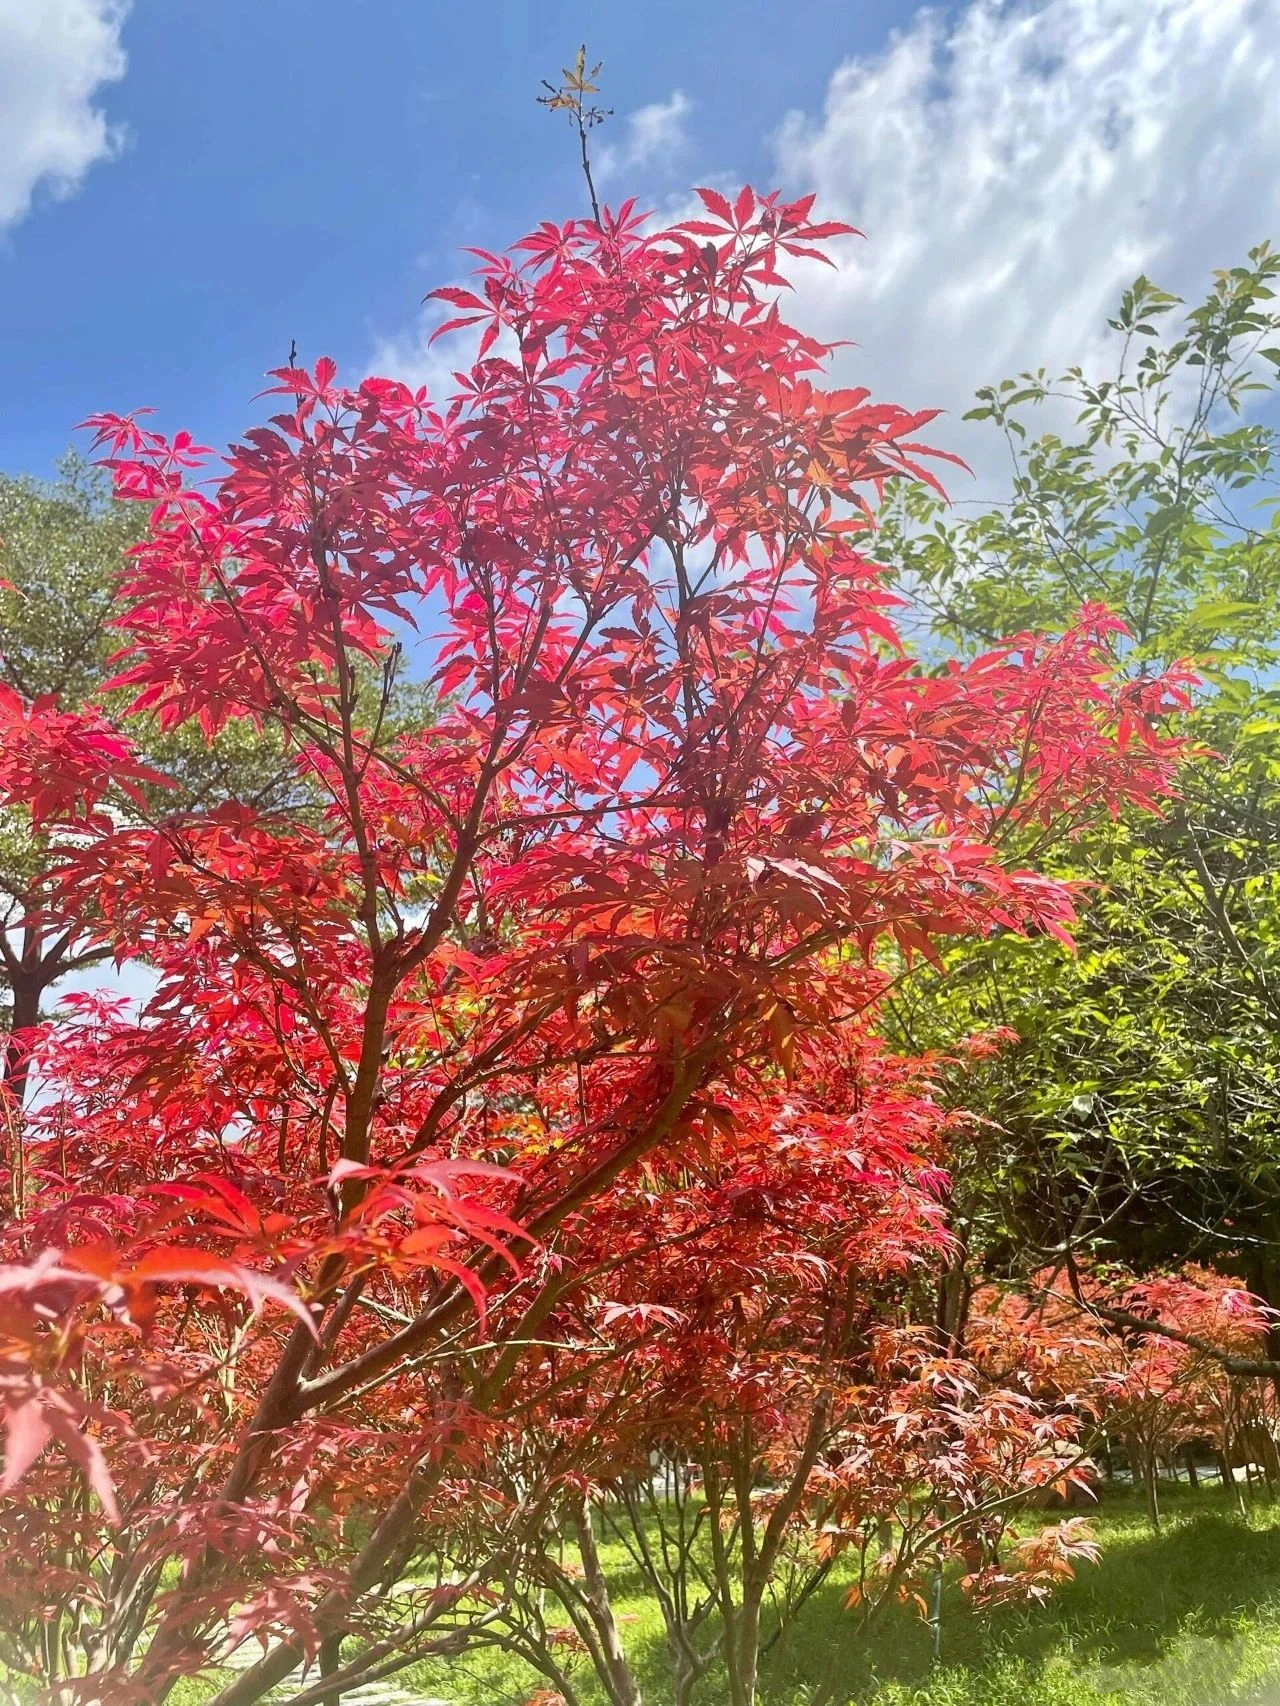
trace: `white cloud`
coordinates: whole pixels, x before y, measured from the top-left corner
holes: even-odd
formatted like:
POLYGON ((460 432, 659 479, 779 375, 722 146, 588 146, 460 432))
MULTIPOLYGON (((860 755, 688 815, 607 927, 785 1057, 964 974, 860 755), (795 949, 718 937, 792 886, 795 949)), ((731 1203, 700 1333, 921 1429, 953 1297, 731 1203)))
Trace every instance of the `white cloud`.
POLYGON ((820 120, 792 114, 776 141, 785 181, 819 193, 819 211, 857 224, 869 241, 846 244, 838 272, 810 266, 796 273, 798 322, 828 338, 855 338, 859 346, 838 358, 841 375, 912 407, 943 406, 958 417, 932 427, 933 439, 985 463, 988 442, 958 420, 977 385, 1041 364, 1055 371, 1097 355, 1120 289, 1140 270, 1180 293, 1199 293, 1213 267, 1234 264, 1255 241, 1280 234, 1280 0, 973 0, 955 20, 924 11, 877 56, 848 61, 834 72, 820 120))
MULTIPOLYGON (((475 327, 456 330, 432 341, 437 328, 458 311, 431 300, 424 307, 415 326, 402 333, 376 339, 368 367, 370 372, 391 377, 415 388, 425 386, 432 405, 446 404, 458 388, 454 372, 466 373, 476 359, 481 331, 475 327)), ((519 348, 511 332, 503 330, 488 353, 513 360, 519 348)), ((457 280, 463 288, 474 288, 475 279, 466 275, 457 280)))
POLYGON ((91 165, 117 151, 121 137, 94 103, 101 86, 123 77, 126 61, 120 38, 129 0, 0 0, 0 231, 24 218, 38 189, 60 196, 73 194, 91 165))
POLYGON ((625 138, 616 144, 606 141, 596 151, 594 174, 601 183, 616 179, 624 172, 655 167, 668 167, 685 148, 687 140, 686 125, 693 103, 680 91, 676 89, 666 101, 649 104, 629 114, 624 120, 625 138))
MULTIPOLYGON (((780 176, 794 191, 818 190, 818 212, 848 219, 867 235, 840 245, 838 269, 793 265, 797 294, 789 310, 800 325, 832 340, 856 339, 835 361, 840 381, 864 383, 887 400, 951 411, 927 435, 971 460, 985 488, 1001 480, 1005 464, 993 434, 960 421, 975 388, 1026 368, 1106 361, 1106 318, 1137 271, 1195 300, 1215 267, 1234 264, 1251 245, 1280 230, 1280 0, 972 0, 956 15, 924 10, 877 55, 848 61, 834 70, 821 115, 791 114, 775 139, 780 176)), ((432 383, 434 395, 446 394, 466 343, 426 351, 420 330, 378 347, 381 369, 432 383)), ((616 159, 634 145, 653 162, 662 137, 680 133, 690 103, 679 95, 629 116, 616 159)), ((975 488, 954 472, 946 482, 959 499, 975 488)))

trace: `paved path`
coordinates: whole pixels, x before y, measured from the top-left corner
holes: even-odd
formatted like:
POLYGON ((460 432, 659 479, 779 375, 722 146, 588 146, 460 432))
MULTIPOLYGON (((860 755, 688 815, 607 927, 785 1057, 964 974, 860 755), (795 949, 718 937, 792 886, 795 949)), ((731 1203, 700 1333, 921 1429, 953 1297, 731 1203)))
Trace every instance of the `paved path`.
MULTIPOLYGON (((349 1690, 344 1690, 341 1697, 343 1706, 450 1706, 446 1700, 424 1696, 389 1679, 349 1690)), ((236 1672, 247 1670, 262 1657, 261 1650, 256 1643, 245 1642, 226 1662, 226 1668, 236 1672)), ((300 1666, 273 1693, 283 1700, 303 1686, 304 1677, 300 1666)), ((306 1680, 313 1685, 320 1679, 313 1670, 306 1680)))

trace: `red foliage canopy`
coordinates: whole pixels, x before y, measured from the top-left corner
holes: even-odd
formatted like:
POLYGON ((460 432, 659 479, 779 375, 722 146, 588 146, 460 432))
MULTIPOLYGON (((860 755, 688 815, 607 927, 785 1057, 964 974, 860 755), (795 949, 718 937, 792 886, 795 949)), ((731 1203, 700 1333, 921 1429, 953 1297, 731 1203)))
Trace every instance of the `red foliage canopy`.
MULTIPOLYGON (((843 234, 797 203, 744 191, 733 204, 703 191, 707 218, 655 231, 631 204, 595 222, 543 225, 506 256, 483 255, 474 290, 439 294, 481 333, 481 353, 443 402, 385 378, 343 387, 330 361, 273 375, 282 408, 201 485, 202 450, 115 416, 94 423, 122 494, 151 505, 151 526, 122 588, 120 682, 134 692, 131 714, 1 703, 0 794, 27 804, 62 847, 49 907, 157 969, 159 989, 137 1016, 91 1005, 36 1044, 38 1089, 10 1146, 0 1351, 6 1419, 6 1656, 55 1676, 79 1666, 79 1699, 148 1700, 250 1633, 279 1643, 221 1702, 251 1700, 335 1629, 360 1627, 374 1586, 414 1542, 423 1506, 506 1403, 551 1279, 568 1271, 575 1223, 640 1164, 715 1131, 727 1142, 756 1088, 802 1071, 806 1042, 871 1012, 886 981, 882 949, 909 957, 958 932, 1066 930, 1072 899, 1013 854, 1028 825, 1060 832, 1164 788, 1174 755, 1158 726, 1180 683, 1115 678, 1105 611, 1058 638, 1021 637, 972 663, 929 672, 904 654, 866 541, 874 498, 891 476, 932 477, 923 416, 819 383, 828 350, 782 318, 782 267, 843 234), (324 805, 310 825, 233 802, 201 814, 157 815, 131 752, 130 714, 217 730, 235 719, 280 725, 324 805), (437 695, 427 727, 392 731, 387 689, 406 658, 437 695), (305 1323, 258 1307, 287 1286, 306 1301, 305 1323), (368 1522, 358 1543, 342 1518, 357 1498, 368 1522)), ((457 1613, 458 1590, 440 1591, 412 1628, 419 1645, 457 1613)), ((742 1139, 743 1180, 761 1162, 759 1132, 742 1139)))

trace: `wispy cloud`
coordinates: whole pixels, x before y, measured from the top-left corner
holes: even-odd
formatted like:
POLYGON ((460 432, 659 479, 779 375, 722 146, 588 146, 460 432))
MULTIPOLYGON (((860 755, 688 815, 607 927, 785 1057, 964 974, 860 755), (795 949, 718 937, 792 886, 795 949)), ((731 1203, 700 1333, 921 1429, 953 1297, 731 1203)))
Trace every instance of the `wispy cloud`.
MULTIPOLYGON (((837 271, 806 267, 796 274, 800 322, 827 336, 859 342, 839 358, 842 372, 897 402, 964 412, 974 387, 1027 366, 1058 369, 1096 354, 1119 290, 1140 270, 1181 293, 1199 291, 1211 268, 1235 263, 1251 244, 1280 232, 1280 0, 973 0, 956 18, 924 11, 877 56, 847 61, 834 72, 821 116, 791 115, 776 141, 780 168, 795 188, 818 190, 821 211, 856 223, 869 240, 848 244, 837 271)), ((985 443, 957 421, 935 425, 933 434, 981 461, 985 443)))
POLYGON ((127 64, 120 38, 129 0, 0 0, 0 231, 13 226, 27 214, 38 191, 63 196, 73 193, 94 163, 112 156, 122 141, 94 101, 103 85, 121 79, 127 64))
MULTIPOLYGON (((991 435, 960 420, 976 387, 1028 367, 1061 368, 1102 359, 1107 320, 1123 287, 1141 270, 1182 294, 1199 294, 1213 268, 1232 264, 1263 237, 1280 238, 1280 0, 972 0, 956 14, 924 10, 877 53, 835 67, 820 114, 790 114, 774 139, 779 175, 795 191, 817 190, 822 214, 847 218, 867 235, 843 245, 837 269, 795 265, 792 317, 830 340, 856 340, 837 357, 838 377, 910 406, 951 411, 928 435, 970 459, 986 486, 1003 477, 1004 463, 991 435)), ((690 103, 679 93, 626 118, 608 170, 616 175, 665 158, 680 144, 690 103)), ((379 347, 379 365, 446 390, 464 347, 426 349, 421 327, 379 347)), ((948 482, 958 498, 974 489, 961 475, 948 482)))
POLYGON ((680 91, 676 89, 666 101, 646 105, 629 114, 621 121, 622 137, 618 142, 605 141, 596 151, 595 174, 601 183, 615 179, 625 172, 635 172, 656 167, 666 169, 673 165, 687 146, 687 121, 694 104, 680 91))

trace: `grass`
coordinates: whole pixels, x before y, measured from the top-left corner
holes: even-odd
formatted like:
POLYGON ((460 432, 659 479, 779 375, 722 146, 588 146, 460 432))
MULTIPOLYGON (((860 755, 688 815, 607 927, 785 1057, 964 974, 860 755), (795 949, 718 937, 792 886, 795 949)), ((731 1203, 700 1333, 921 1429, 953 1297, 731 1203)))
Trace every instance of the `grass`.
POLYGON ((902 1648, 881 1656, 879 1706, 1096 1706, 1126 1701, 1138 1706, 1216 1706, 1260 1700, 1270 1684, 1280 1685, 1280 1507, 1256 1506, 1246 1523, 1236 1516, 1223 1495, 1214 1491, 1170 1501, 1170 1517, 1161 1536, 1153 1536, 1137 1506, 1119 1500, 1094 1524, 1105 1547, 1100 1565, 1083 1568, 1049 1605, 982 1620, 951 1602, 944 1611, 942 1664, 928 1670, 902 1648))
MULTIPOLYGON (((819 1688, 832 1682, 837 1706, 873 1700, 879 1706, 1280 1706, 1280 1503, 1257 1502, 1242 1520, 1221 1490, 1166 1489, 1164 1532, 1153 1536, 1139 1503, 1128 1493, 1110 1493, 1093 1525, 1103 1548, 1101 1564, 1083 1567, 1049 1604, 983 1616, 971 1612, 955 1587, 944 1595, 940 1663, 933 1664, 930 1631, 906 1610, 884 1626, 870 1649, 854 1646, 839 1582, 830 1583, 763 1663, 760 1681, 760 1706, 810 1706, 819 1688)), ((469 1659, 421 1663, 398 1678, 406 1701, 439 1696, 455 1706, 522 1706, 542 1683, 534 1673, 502 1654, 481 1654, 469 1659)), ((661 1617, 621 1547, 602 1545, 631 1661, 649 1706, 665 1706, 669 1699, 661 1617)), ((171 1706, 198 1706, 217 1686, 210 1679, 179 1685, 171 1706)), ((698 1706, 724 1706, 724 1680, 712 1673, 704 1680, 698 1706)), ((604 1705, 587 1666, 573 1679, 586 1703, 604 1705)))
MULTIPOLYGON (((1125 1494, 1111 1495, 1094 1525, 1103 1546, 1102 1563, 1086 1567, 1047 1605, 982 1616, 972 1613, 954 1588, 944 1596, 940 1663, 932 1661, 930 1633, 915 1615, 904 1613, 885 1626, 869 1651, 852 1647, 839 1583, 815 1599, 761 1669, 761 1706, 806 1706, 822 1683, 835 1682, 837 1702, 875 1700, 877 1706, 1223 1706, 1280 1701, 1280 1505, 1258 1503, 1242 1521, 1219 1490, 1169 1491, 1163 1533, 1152 1536, 1140 1506, 1125 1494)), ((469 1661, 420 1665, 405 1675, 406 1694, 445 1697, 457 1706, 520 1706, 540 1683, 532 1673, 501 1655, 483 1655, 469 1661)), ((606 1561, 617 1575, 617 1610, 634 1618, 623 1635, 647 1701, 659 1706, 668 1697, 660 1615, 642 1595, 624 1554, 606 1547, 606 1561)), ((723 1706, 724 1684, 712 1674, 703 1683, 703 1706, 723 1706)), ((574 1677, 591 1706, 603 1700, 584 1670, 574 1677)))

